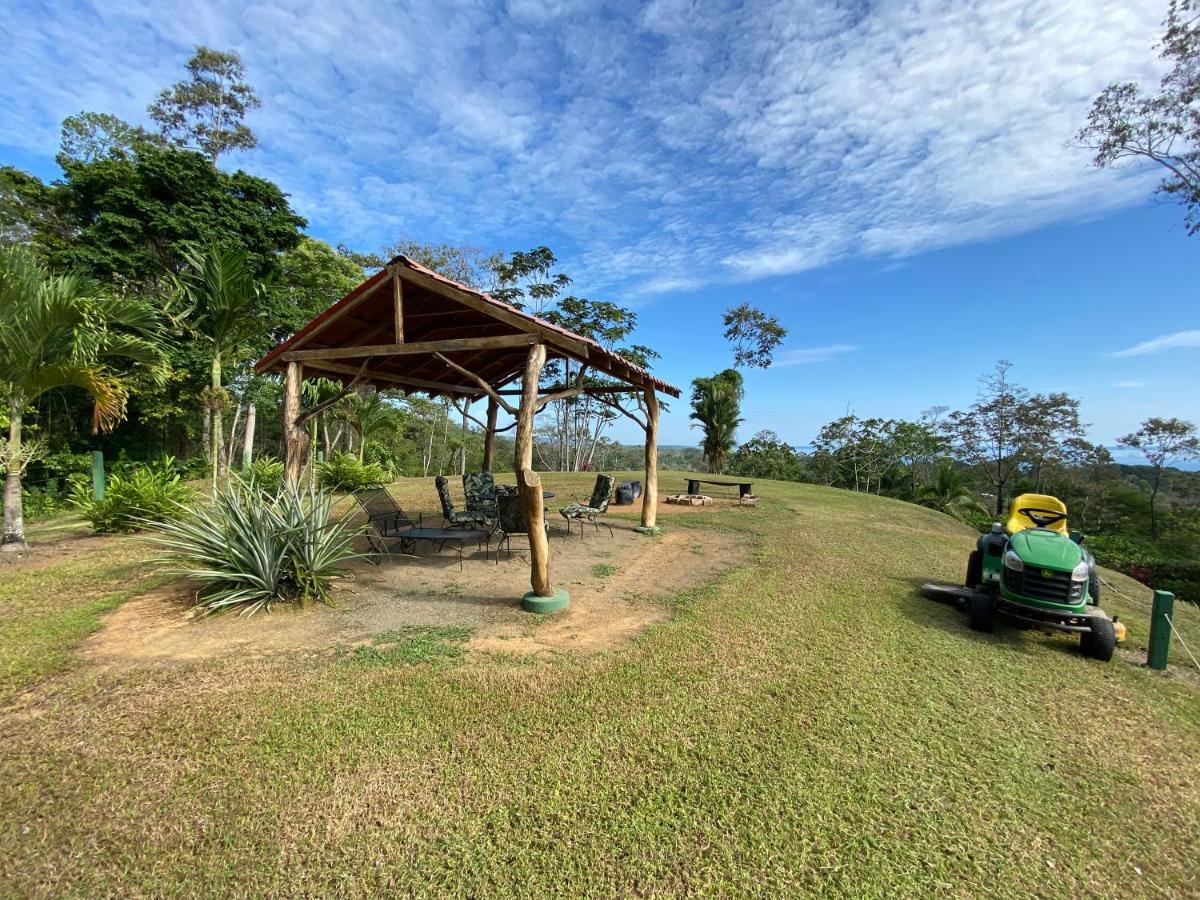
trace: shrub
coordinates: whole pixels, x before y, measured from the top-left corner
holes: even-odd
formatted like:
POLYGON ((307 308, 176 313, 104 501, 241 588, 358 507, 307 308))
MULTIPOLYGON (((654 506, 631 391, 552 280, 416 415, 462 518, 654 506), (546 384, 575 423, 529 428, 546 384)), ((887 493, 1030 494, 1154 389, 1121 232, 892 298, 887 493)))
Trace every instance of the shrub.
POLYGON ((328 460, 319 464, 317 472, 319 485, 325 490, 345 492, 373 485, 384 484, 391 480, 390 474, 380 465, 362 462, 353 453, 339 452, 333 454, 328 460))
POLYGON ((69 501, 91 522, 94 531, 101 532, 130 533, 146 529, 149 523, 177 517, 193 498, 193 493, 172 466, 141 468, 126 476, 114 475, 108 479, 104 499, 99 501, 93 498, 90 483, 76 481, 69 501))
POLYGON ((166 551, 157 561, 202 584, 199 605, 207 614, 240 606, 246 616, 279 602, 305 603, 313 599, 332 605, 331 582, 344 573, 341 564, 359 555, 351 546, 357 531, 348 527, 343 520, 330 520, 332 497, 328 492, 287 489, 267 494, 252 483, 236 478, 216 492, 213 503, 175 521, 167 521, 156 526, 152 540, 166 551))
POLYGON ((243 467, 240 474, 243 479, 256 485, 265 493, 274 494, 279 492, 283 486, 285 470, 284 463, 267 455, 251 462, 248 466, 243 467))

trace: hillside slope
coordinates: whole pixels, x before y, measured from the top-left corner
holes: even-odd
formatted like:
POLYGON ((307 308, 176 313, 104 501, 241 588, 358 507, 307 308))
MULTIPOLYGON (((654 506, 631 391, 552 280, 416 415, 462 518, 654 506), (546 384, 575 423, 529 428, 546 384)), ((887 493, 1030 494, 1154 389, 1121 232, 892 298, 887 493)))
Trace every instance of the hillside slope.
MULTIPOLYGON (((1200 690, 1186 674, 1162 676, 1128 664, 1086 661, 1066 639, 1006 630, 985 637, 969 631, 961 614, 918 595, 920 581, 959 579, 972 533, 944 516, 904 503, 805 485, 758 482, 758 509, 716 508, 663 521, 671 529, 728 529, 753 546, 750 559, 710 584, 670 600, 675 616, 620 651, 585 657, 477 656, 457 665, 355 667, 333 657, 252 661, 121 676, 77 670, 44 683, 22 707, 2 713, 0 763, 0 874, 16 893, 193 893, 568 895, 719 893, 775 897, 804 890, 870 896, 949 894, 1144 896, 1200 893, 1200 690)), ((588 478, 546 474, 548 488, 573 495, 588 478)))

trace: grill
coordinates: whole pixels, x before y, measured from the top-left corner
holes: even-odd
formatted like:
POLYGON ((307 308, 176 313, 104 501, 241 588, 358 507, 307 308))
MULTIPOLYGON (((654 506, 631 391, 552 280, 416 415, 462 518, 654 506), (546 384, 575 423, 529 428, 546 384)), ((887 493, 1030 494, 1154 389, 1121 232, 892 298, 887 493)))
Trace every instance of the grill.
POLYGON ((1011 592, 1037 600, 1062 604, 1075 605, 1082 600, 1085 582, 1072 582, 1070 571, 1044 570, 1027 566, 1025 572, 1015 572, 1006 568, 1004 572, 1005 585, 1011 592))

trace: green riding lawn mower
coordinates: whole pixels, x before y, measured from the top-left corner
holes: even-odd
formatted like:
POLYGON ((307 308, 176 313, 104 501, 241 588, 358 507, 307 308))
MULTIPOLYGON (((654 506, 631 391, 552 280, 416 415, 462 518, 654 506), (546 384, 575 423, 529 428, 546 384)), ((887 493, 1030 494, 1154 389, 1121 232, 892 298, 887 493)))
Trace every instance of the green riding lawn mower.
POLYGON ((998 617, 1019 627, 1044 629, 1079 634, 1082 654, 1103 661, 1111 660, 1117 642, 1124 637, 1124 626, 1110 617, 1099 607, 1100 581, 1092 555, 1082 547, 1082 536, 1067 529, 1067 507, 1058 499, 1048 495, 1023 494, 1013 500, 1006 524, 995 523, 990 531, 980 536, 976 549, 969 554, 965 587, 928 584, 922 590, 934 599, 948 600, 968 612, 970 628, 983 632, 991 632, 998 617))

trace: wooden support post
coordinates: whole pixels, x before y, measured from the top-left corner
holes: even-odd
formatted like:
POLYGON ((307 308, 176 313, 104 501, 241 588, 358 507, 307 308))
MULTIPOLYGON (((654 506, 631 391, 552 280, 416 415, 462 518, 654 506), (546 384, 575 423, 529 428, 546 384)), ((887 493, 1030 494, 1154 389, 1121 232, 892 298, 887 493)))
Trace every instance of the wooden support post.
MULTIPOLYGON (((531 566, 531 594, 536 598, 549 598, 555 595, 550 579, 548 543, 544 525, 544 506, 540 477, 533 469, 533 440, 534 418, 539 396, 539 378, 547 356, 544 344, 533 344, 528 352, 523 378, 523 388, 517 420, 514 463, 521 505, 527 521, 531 566)), ((530 608, 527 595, 526 608, 530 608)))
POLYGON ((488 472, 492 472, 494 467, 495 438, 499 408, 495 398, 488 396, 487 419, 484 440, 482 470, 488 472))
POLYGON ((394 320, 394 329, 395 343, 400 344, 405 343, 404 332, 403 309, 403 283, 398 272, 393 272, 394 320))
POLYGON ((303 375, 302 366, 295 362, 288 362, 286 370, 283 398, 283 424, 285 471, 285 481, 289 487, 298 488, 308 449, 309 437, 306 429, 300 419, 302 408, 301 390, 303 375))
POLYGON ((640 529, 646 533, 654 533, 658 531, 656 524, 657 506, 659 405, 655 391, 651 387, 645 391, 646 420, 644 454, 645 470, 643 488, 641 522, 640 529))

